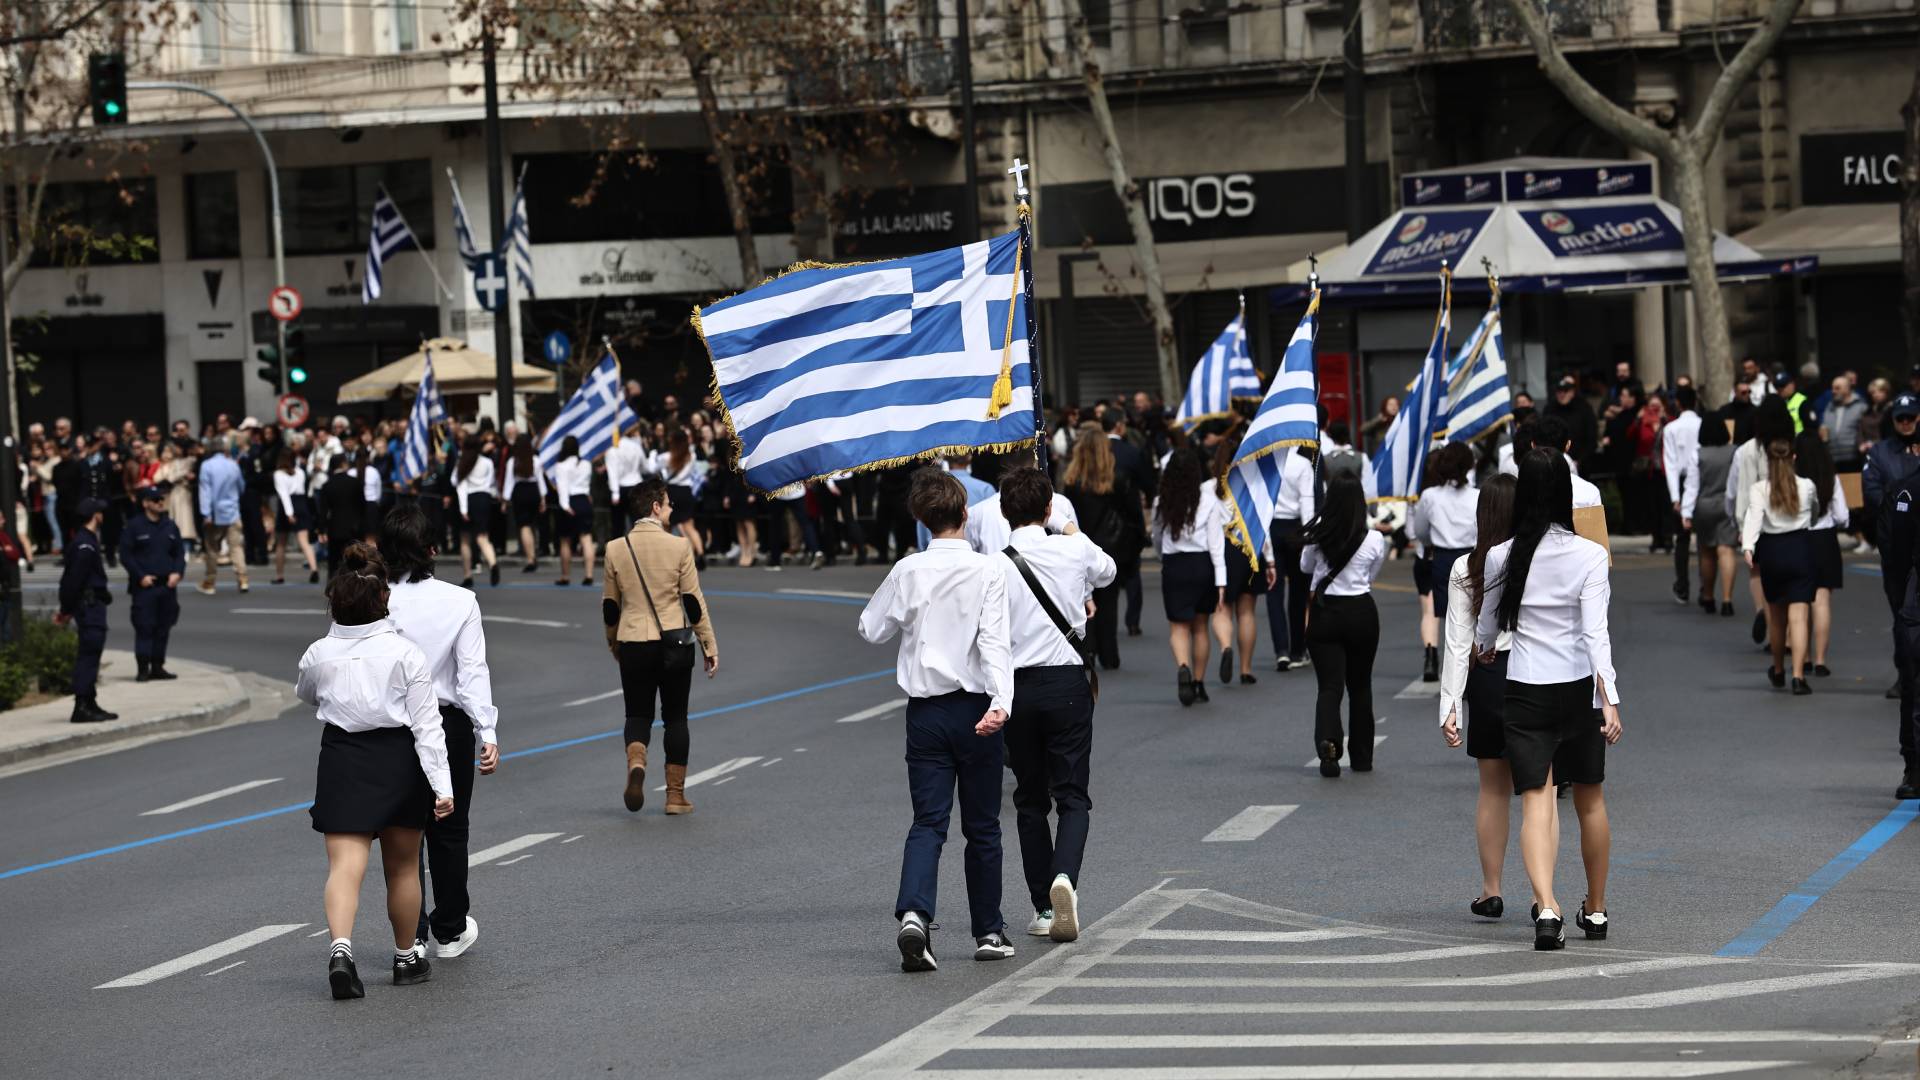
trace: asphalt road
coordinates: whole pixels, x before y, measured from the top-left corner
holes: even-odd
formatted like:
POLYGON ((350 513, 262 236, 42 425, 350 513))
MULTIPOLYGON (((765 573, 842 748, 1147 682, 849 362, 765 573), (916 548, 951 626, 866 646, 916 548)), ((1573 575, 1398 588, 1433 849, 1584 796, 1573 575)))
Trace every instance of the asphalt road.
MULTIPOLYGON (((318 729, 309 712, 135 748, 0 780, 0 909, 6 912, 0 1077, 323 1075, 789 1077, 906 1075, 1142 1078, 1913 1074, 1920 1009, 1920 943, 1907 920, 1920 835, 1890 795, 1899 775, 1879 581, 1857 570, 1839 597, 1832 677, 1802 700, 1769 689, 1742 619, 1709 618, 1671 603, 1659 560, 1627 557, 1616 568, 1613 620, 1627 734, 1608 762, 1614 845, 1612 940, 1532 953, 1518 851, 1509 854, 1504 922, 1474 920, 1473 766, 1438 738, 1432 697, 1396 698, 1419 674, 1407 563, 1389 565, 1375 694, 1384 719, 1375 773, 1323 781, 1311 767, 1312 673, 1263 674, 1257 687, 1214 687, 1212 705, 1179 709, 1152 578, 1145 637, 1123 641, 1125 668, 1103 680, 1094 765, 1094 827, 1081 894, 1090 932, 1068 947, 1016 935, 1017 959, 980 965, 968 958, 957 827, 943 871, 942 970, 917 977, 898 972, 891 909, 907 807, 892 651, 860 643, 853 621, 878 569, 708 573, 722 649, 721 676, 695 686, 693 759, 695 815, 623 811, 617 672, 600 643, 596 593, 522 584, 482 591, 506 763, 475 786, 473 850, 510 846, 471 872, 480 943, 421 987, 392 988, 381 966, 383 889, 368 884, 357 927, 367 1000, 335 1004, 324 985, 323 851, 306 818, 318 729), (251 787, 163 814, 151 811, 249 783, 251 787)), ((301 584, 209 599, 185 592, 175 653, 290 680, 301 649, 326 628, 317 589, 301 584)), ((1009 804, 1004 910, 1016 932, 1026 919, 1009 804)), ((1576 903, 1582 883, 1570 814, 1559 891, 1576 903)))

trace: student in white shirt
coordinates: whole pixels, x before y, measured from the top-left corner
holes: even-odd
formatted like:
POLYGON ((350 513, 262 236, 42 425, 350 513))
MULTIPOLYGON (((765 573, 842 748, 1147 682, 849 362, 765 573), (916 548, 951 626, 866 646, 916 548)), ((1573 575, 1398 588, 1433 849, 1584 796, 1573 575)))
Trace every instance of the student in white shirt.
MULTIPOLYGON (((455 802, 455 812, 428 827, 425 845, 435 903, 431 914, 422 906, 416 938, 435 940, 440 958, 460 957, 478 937, 467 887, 470 816, 476 757, 479 775, 492 775, 499 765, 498 714, 493 702, 485 638, 478 601, 472 592, 433 577, 434 539, 427 516, 416 503, 399 504, 381 523, 378 542, 390 591, 387 610, 404 638, 419 648, 427 661, 450 764, 455 802)), ((355 566, 350 550, 346 566, 355 566)))
POLYGON ((1007 756, 1016 780, 1014 800, 1025 881, 1035 912, 1027 933, 1063 942, 1077 939, 1080 923, 1076 899, 1092 804, 1088 795, 1093 711, 1085 634, 1094 590, 1112 584, 1118 571, 1114 560, 1083 534, 1049 534, 1044 527, 1054 490, 1045 474, 1030 466, 1008 470, 1000 484, 1001 506, 1014 527, 1008 547, 1019 559, 1001 553, 1007 585, 1014 691, 1005 737, 1007 756), (1067 627, 1063 630, 1035 593, 1036 586, 1067 627), (1058 815, 1057 833, 1048 824, 1049 804, 1058 815))
POLYGON ((1276 579, 1267 599, 1270 632, 1274 645, 1276 671, 1309 664, 1305 628, 1310 579, 1300 567, 1301 532, 1316 513, 1314 450, 1296 449, 1282 453, 1281 484, 1276 496, 1269 534, 1276 579))
MULTIPOLYGON (((1675 388, 1673 399, 1678 415, 1661 428, 1661 451, 1668 496, 1674 515, 1679 514, 1687 477, 1698 468, 1699 435, 1702 423, 1696 391, 1690 385, 1675 388)), ((1688 567, 1691 532, 1683 519, 1674 531, 1675 580, 1672 591, 1677 603, 1686 604, 1690 598, 1688 567)))
POLYGON ((336 576, 326 589, 333 625, 327 636, 313 643, 301 658, 296 693, 299 700, 313 706, 323 726, 311 821, 324 838, 330 866, 323 901, 330 933, 329 982, 335 1000, 364 997, 350 939, 373 840, 379 839, 395 950, 392 973, 396 986, 424 982, 430 977, 430 965, 414 934, 421 903, 419 861, 423 827, 454 812, 453 790, 441 720, 434 703, 432 677, 421 649, 401 637, 387 614, 388 588, 380 557, 367 544, 351 544, 347 559, 355 568, 336 576))
POLYGON ((1742 546, 1747 565, 1758 572, 1768 609, 1768 628, 1772 660, 1766 675, 1775 688, 1786 686, 1787 676, 1782 667, 1786 651, 1792 650, 1792 693, 1800 697, 1812 692, 1803 676, 1809 635, 1810 612, 1817 588, 1812 523, 1826 508, 1818 505, 1815 482, 1796 473, 1793 444, 1786 439, 1772 439, 1766 446, 1766 477, 1750 484, 1742 525, 1742 546))
POLYGON ((569 586, 574 548, 578 547, 583 557, 584 571, 583 586, 592 586, 595 552, 593 533, 593 509, 591 501, 592 465, 580 456, 578 439, 570 434, 563 439, 557 459, 550 470, 554 495, 559 507, 556 517, 556 544, 559 554, 562 576, 555 584, 569 586))
POLYGON ((1850 517, 1844 490, 1838 482, 1836 466, 1827 443, 1816 429, 1808 428, 1796 441, 1796 471, 1815 485, 1814 519, 1810 527, 1816 590, 1811 615, 1813 674, 1817 677, 1829 677, 1832 673, 1826 662, 1831 633, 1833 591, 1845 587, 1844 566, 1838 540, 1839 532, 1850 524, 1850 517))
MULTIPOLYGON (((695 521, 697 489, 703 480, 705 464, 694 454, 689 434, 684 427, 678 427, 668 438, 666 451, 651 455, 651 471, 666 481, 670 497, 670 531, 686 539, 691 547, 697 569, 705 570, 706 565, 705 540, 695 521)), ((635 520, 648 516, 647 508, 629 508, 629 514, 635 520)))
POLYGON ((925 468, 914 475, 909 510, 934 536, 928 547, 897 562, 860 615, 861 638, 876 645, 901 635, 896 680, 909 697, 906 713, 906 762, 915 818, 906 838, 895 916, 901 923, 896 939, 905 972, 932 971, 938 966, 930 937, 938 885, 938 865, 957 786, 966 847, 965 872, 976 961, 1012 957, 1000 905, 1002 891, 1000 805, 1004 752, 1003 727, 1012 704, 1014 682, 1009 639, 1008 590, 1003 559, 974 552, 963 539, 968 497, 959 482, 944 472, 925 468))
POLYGON ((1477 764, 1480 779, 1474 827, 1484 885, 1469 909, 1477 916, 1498 919, 1504 912, 1501 883, 1510 828, 1512 773, 1505 758, 1504 701, 1509 635, 1501 634, 1491 663, 1476 662, 1474 639, 1478 600, 1484 595, 1484 564, 1489 550, 1511 538, 1516 481, 1510 476, 1496 475, 1480 488, 1476 508, 1476 544, 1466 557, 1455 561, 1448 576, 1439 713, 1443 739, 1450 748, 1464 747, 1477 764))
POLYGON ((1428 463, 1428 479, 1434 481, 1410 512, 1409 532, 1422 546, 1431 565, 1433 587, 1432 598, 1436 618, 1445 623, 1449 582, 1454 563, 1476 547, 1478 492, 1469 482, 1474 463, 1472 447, 1462 442, 1452 442, 1436 451, 1428 463))
MULTIPOLYGON (((1769 393, 1757 406, 1752 417, 1753 437, 1736 449, 1725 497, 1727 511, 1736 528, 1743 530, 1749 506, 1749 496, 1757 483, 1763 483, 1768 472, 1766 448, 1775 440, 1792 441, 1796 436, 1791 414, 1784 399, 1769 393)), ((1749 560, 1749 591, 1756 613, 1750 630, 1754 644, 1764 644, 1785 630, 1768 624, 1773 612, 1767 601, 1761 574, 1749 560)))
MULTIPOLYGON (((993 554, 1003 550, 1011 538, 1013 528, 1001 508, 999 494, 995 492, 969 505, 965 532, 966 540, 973 549, 984 554, 993 554)), ((1055 493, 1051 500, 1045 527, 1048 532, 1057 534, 1078 531, 1078 516, 1073 504, 1063 494, 1055 493)))
POLYGON ((640 485, 651 463, 651 456, 640 434, 641 425, 636 419, 604 455, 607 479, 612 497, 614 535, 624 535, 632 522, 647 512, 644 508, 635 513, 628 508, 626 493, 640 485))
POLYGON ((1173 451, 1164 467, 1152 515, 1152 538, 1161 557, 1163 605, 1170 624, 1170 645, 1177 668, 1177 696, 1183 707, 1208 700, 1204 677, 1209 653, 1208 618, 1223 601, 1226 581, 1225 542, 1226 514, 1213 478, 1205 475, 1198 452, 1187 447, 1173 451))
POLYGON ((499 569, 490 533, 495 507, 495 466, 483 449, 482 437, 470 435, 463 445, 459 462, 455 471, 455 491, 460 517, 460 542, 463 572, 462 588, 473 587, 473 553, 477 546, 493 587, 499 585, 499 569))
MULTIPOLYGON (((1226 543, 1223 549, 1226 566, 1225 591, 1209 622, 1220 651, 1219 680, 1223 686, 1232 685, 1236 671, 1243 686, 1258 683, 1252 672, 1253 655, 1259 633, 1255 610, 1259 596, 1267 594, 1279 576, 1273 562, 1273 549, 1270 537, 1252 557, 1236 543, 1226 543)), ((1223 528, 1231 524, 1230 502, 1231 494, 1224 479, 1238 453, 1243 432, 1236 430, 1219 441, 1210 465, 1215 495, 1223 509, 1223 528)), ((1204 670, 1197 675, 1204 682, 1204 670)), ((1296 456, 1290 451, 1285 458, 1296 456)))
POLYGON ((1606 746, 1621 737, 1620 699, 1607 625, 1609 553, 1573 531, 1571 473, 1562 454, 1543 444, 1521 456, 1513 539, 1489 550, 1484 570, 1485 589, 1476 626, 1475 649, 1483 654, 1497 647, 1497 631, 1511 634, 1505 695, 1506 752, 1516 794, 1522 798, 1521 850, 1535 900, 1534 948, 1543 951, 1564 948, 1564 919, 1552 882, 1559 841, 1555 783, 1570 782, 1580 825, 1588 894, 1575 921, 1590 940, 1607 937, 1606 889, 1612 843, 1603 792, 1606 746))
POLYGON ((319 580, 317 564, 310 537, 314 518, 311 500, 307 492, 307 476, 301 469, 297 456, 291 449, 282 449, 273 479, 276 498, 276 518, 273 537, 275 573, 274 584, 285 584, 286 549, 290 537, 297 542, 309 571, 309 584, 317 584, 319 580))
POLYGON ((377 454, 370 448, 364 448, 356 452, 354 460, 362 486, 362 499, 365 504, 363 519, 365 536, 371 538, 377 535, 381 515, 384 489, 380 469, 375 459, 377 454))
POLYGON ((535 451, 530 434, 522 433, 515 438, 505 466, 501 489, 509 501, 514 523, 518 529, 524 563, 523 573, 535 573, 539 567, 535 525, 544 512, 548 493, 546 481, 536 464, 535 451))
POLYGON ((1328 484, 1321 510, 1304 532, 1301 562, 1310 579, 1307 643, 1316 674, 1317 688, 1314 741, 1322 777, 1339 777, 1343 743, 1355 772, 1372 771, 1375 719, 1372 704, 1372 669, 1379 641, 1379 618, 1370 590, 1388 554, 1386 537, 1369 525, 1363 485, 1356 477, 1341 475, 1328 484), (1342 697, 1347 700, 1350 721, 1343 736, 1341 720, 1342 697))

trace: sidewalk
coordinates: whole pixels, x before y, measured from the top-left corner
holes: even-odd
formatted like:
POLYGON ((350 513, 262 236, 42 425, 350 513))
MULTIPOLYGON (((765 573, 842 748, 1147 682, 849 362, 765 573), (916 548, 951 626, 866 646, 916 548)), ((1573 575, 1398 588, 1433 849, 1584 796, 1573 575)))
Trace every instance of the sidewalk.
POLYGON ((106 650, 96 693, 102 707, 121 716, 117 721, 94 724, 71 724, 72 696, 0 713, 0 772, 22 763, 86 752, 103 745, 158 736, 175 735, 232 722, 250 712, 257 699, 281 697, 267 681, 242 676, 220 667, 183 660, 170 661, 168 667, 180 677, 176 680, 141 683, 134 682, 135 661, 132 652, 106 650))

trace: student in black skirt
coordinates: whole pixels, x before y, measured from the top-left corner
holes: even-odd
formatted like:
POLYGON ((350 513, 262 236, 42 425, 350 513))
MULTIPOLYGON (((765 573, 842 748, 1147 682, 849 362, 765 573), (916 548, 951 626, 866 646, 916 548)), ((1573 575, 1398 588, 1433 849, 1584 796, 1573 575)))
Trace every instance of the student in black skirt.
POLYGON ((324 838, 330 867, 323 900, 330 933, 328 980, 335 1000, 364 997, 350 944, 360 891, 374 840, 379 839, 388 895, 388 915, 394 939, 393 980, 396 986, 424 982, 431 976, 424 945, 415 939, 416 924, 421 908, 420 847, 425 824, 454 812, 453 789, 440 713, 426 658, 418 647, 401 637, 387 614, 388 587, 384 565, 371 546, 356 542, 348 548, 346 569, 325 588, 334 625, 328 635, 310 646, 300 661, 296 696, 315 708, 323 727, 311 821, 324 838))
POLYGON ((460 545, 464 578, 461 585, 470 589, 473 585, 474 550, 477 545, 492 586, 499 585, 499 570, 491 533, 496 508, 495 489, 496 469, 481 436, 470 436, 463 445, 455 475, 455 494, 460 515, 460 545))
POLYGON ((1469 910, 1484 918, 1499 918, 1504 910, 1501 885, 1510 827, 1513 776, 1505 758, 1504 699, 1510 635, 1502 633, 1496 641, 1494 659, 1489 663, 1475 662, 1474 628, 1484 594, 1486 557, 1491 548, 1508 540, 1512 536, 1515 479, 1501 473, 1479 489, 1476 510, 1477 543, 1465 558, 1454 561, 1448 579, 1439 713, 1444 742, 1453 749, 1463 745, 1477 764, 1480 782, 1474 826, 1484 886, 1469 910))
POLYGON ((571 585, 570 575, 575 546, 581 550, 584 566, 583 586, 593 585, 595 547, 593 536, 594 511, 591 496, 593 472, 591 463, 580 457, 577 437, 570 435, 564 438, 557 460, 551 468, 551 487, 558 506, 556 517, 556 547, 559 553, 562 576, 555 584, 562 586, 571 585))
POLYGON ((510 500, 513 522, 517 526, 524 560, 523 573, 535 573, 538 568, 538 555, 536 523, 544 512, 547 494, 546 482, 537 467, 534 445, 529 434, 522 433, 515 439, 505 467, 502 489, 510 500))
MULTIPOLYGON (((1423 651, 1422 682, 1437 682, 1439 677, 1439 658, 1438 651, 1440 623, 1434 600, 1435 582, 1431 552, 1415 539, 1412 571, 1420 606, 1419 632, 1423 651)), ((1423 488, 1420 497, 1425 498, 1429 489, 1443 483, 1434 461, 1438 451, 1429 454, 1423 466, 1423 488)), ((1405 531, 1409 538, 1414 537, 1412 508, 1408 508, 1405 531)), ((1446 582, 1440 581, 1439 586, 1444 589, 1446 582)))
MULTIPOLYGON (((1258 682, 1252 673, 1253 655, 1258 639, 1258 625, 1255 614, 1258 599, 1272 588, 1277 578, 1270 537, 1255 562, 1236 544, 1230 543, 1225 546, 1226 582, 1221 604, 1212 617, 1213 630, 1222 650, 1219 672, 1221 685, 1231 685, 1234 675, 1237 642, 1239 681, 1246 686, 1258 682)), ((1237 431, 1219 443, 1213 460, 1216 494, 1224 509, 1230 496, 1224 479, 1240 447, 1242 432, 1237 431)))
POLYGON ((1469 482, 1476 463, 1470 445, 1455 441, 1434 452, 1429 459, 1426 479, 1432 481, 1410 512, 1408 530, 1419 542, 1430 566, 1431 601, 1437 621, 1445 623, 1452 566, 1475 547, 1478 492, 1469 482))
POLYGON ((275 493, 275 526, 273 538, 273 554, 275 569, 273 584, 284 584, 286 549, 290 538, 296 540, 309 571, 309 584, 319 582, 317 561, 311 542, 314 514, 311 500, 307 492, 307 477, 292 449, 282 449, 273 478, 275 493))
POLYGON ((1188 447, 1174 451, 1164 468, 1152 517, 1153 539, 1161 557, 1163 602, 1170 625, 1169 642, 1177 668, 1177 696, 1183 706, 1208 701, 1204 677, 1209 651, 1208 618, 1222 602, 1226 585, 1225 540, 1225 509, 1217 495, 1215 480, 1205 475, 1199 454, 1188 447))
POLYGON ((1788 674, 1783 668, 1785 654, 1792 651, 1791 692, 1798 697, 1812 693, 1804 677, 1811 609, 1817 590, 1817 557, 1811 525, 1820 512, 1814 482, 1797 474, 1792 443, 1781 437, 1765 444, 1765 477, 1750 484, 1742 528, 1742 546, 1748 566, 1758 574, 1769 611, 1767 622, 1772 660, 1766 675, 1775 688, 1786 687, 1788 674))
POLYGON ((1816 677, 1828 677, 1832 673, 1826 662, 1832 623, 1832 591, 1844 587, 1844 566, 1837 536, 1850 524, 1844 491, 1837 481, 1835 464, 1826 442, 1811 428, 1796 440, 1796 471, 1814 484, 1814 519, 1811 525, 1811 541, 1815 579, 1815 598, 1811 609, 1813 673, 1816 677))
POLYGON ((1560 841, 1555 782, 1569 782, 1580 825, 1587 894, 1575 922, 1591 940, 1608 936, 1606 887, 1610 864, 1610 827, 1603 792, 1606 746, 1619 740, 1622 727, 1607 621, 1610 592, 1608 551, 1572 531, 1572 477, 1564 454, 1538 446, 1519 459, 1513 539, 1488 549, 1483 571, 1484 588, 1475 634, 1475 648, 1483 657, 1497 648, 1497 631, 1511 635, 1504 700, 1506 753, 1515 792, 1522 800, 1521 850, 1534 896, 1534 948, 1543 951, 1564 948, 1564 912, 1554 892, 1553 877, 1560 841))
POLYGON ((1328 483, 1320 511, 1303 532, 1301 566, 1311 580, 1305 633, 1318 687, 1314 739, 1322 777, 1339 777, 1343 741, 1351 767, 1357 772, 1372 771, 1375 721, 1372 704, 1372 669, 1379 642, 1379 617, 1370 589, 1387 557, 1388 543, 1380 532, 1370 527, 1363 485, 1358 477, 1342 473, 1328 483), (1340 713, 1343 695, 1348 703, 1350 721, 1343 736, 1340 713))

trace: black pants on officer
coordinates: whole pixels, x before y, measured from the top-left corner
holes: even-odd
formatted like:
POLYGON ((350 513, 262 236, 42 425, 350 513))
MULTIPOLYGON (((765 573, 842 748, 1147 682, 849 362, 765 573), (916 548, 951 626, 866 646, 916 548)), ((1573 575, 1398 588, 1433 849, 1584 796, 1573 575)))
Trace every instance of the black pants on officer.
POLYGON ((79 698, 86 699, 95 695, 99 669, 108 633, 107 606, 98 604, 87 604, 75 620, 78 637, 78 648, 72 679, 74 693, 79 698))
POLYGON ((1893 637, 1899 690, 1899 716, 1898 727, 1899 745, 1905 771, 1911 777, 1920 769, 1920 703, 1920 665, 1913 662, 1920 653, 1920 580, 1910 575, 1906 580, 1903 594, 1896 598, 1890 586, 1888 598, 1893 611, 1894 629, 1893 637))
POLYGON ((1050 886, 1056 875, 1064 874, 1078 886, 1090 821, 1089 785, 1093 704, 1084 667, 1076 664, 1022 668, 1016 671, 1012 713, 1004 728, 1006 754, 1017 784, 1013 795, 1024 876, 1034 911, 1051 909, 1050 886), (1057 827, 1050 829, 1048 818, 1050 808, 1057 814, 1057 827))
POLYGON ((133 589, 131 601, 131 619, 135 634, 135 654, 137 660, 157 667, 163 665, 166 658, 171 628, 178 621, 179 609, 176 589, 157 582, 154 586, 133 589))
POLYGON ((422 871, 430 870, 432 909, 430 915, 426 903, 427 890, 423 888, 423 902, 415 938, 448 943, 463 935, 471 905, 467 888, 471 798, 475 775, 476 736, 470 717, 457 707, 443 704, 440 708, 453 789, 454 809, 450 816, 427 825, 422 846, 422 871))

